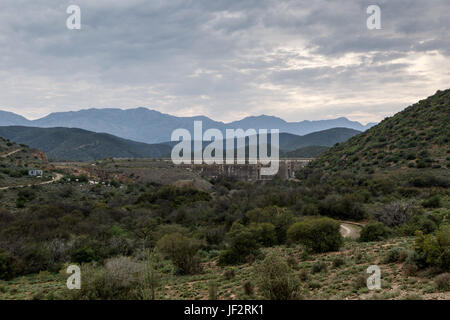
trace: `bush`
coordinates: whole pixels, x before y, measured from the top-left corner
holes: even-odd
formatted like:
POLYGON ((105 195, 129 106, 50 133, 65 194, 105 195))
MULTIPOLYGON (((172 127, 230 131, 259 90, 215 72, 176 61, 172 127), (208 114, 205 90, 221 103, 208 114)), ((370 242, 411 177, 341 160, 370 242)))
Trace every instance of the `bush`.
POLYGON ((343 197, 331 195, 319 204, 319 212, 321 215, 345 219, 356 220, 360 220, 364 218, 366 214, 362 207, 360 203, 355 200, 353 196, 349 195, 344 195, 343 197))
POLYGON ((379 222, 372 222, 363 227, 360 234, 360 241, 365 242, 376 241, 380 241, 385 239, 389 237, 390 232, 389 230, 383 223, 379 222))
POLYGON ((81 290, 75 290, 71 291, 75 299, 90 300, 119 300, 140 299, 140 293, 139 287, 141 283, 143 269, 141 264, 127 257, 111 258, 107 261, 104 268, 98 268, 88 265, 82 265, 82 283, 81 290))
POLYGON ((13 265, 13 258, 11 254, 7 251, 0 249, 0 280, 8 280, 14 277, 15 275, 13 265))
POLYGON ((438 289, 442 291, 450 291, 450 273, 444 273, 439 275, 435 278, 435 282, 438 289))
POLYGON ((346 263, 344 258, 338 256, 333 259, 332 264, 333 268, 338 268, 342 266, 346 263))
POLYGON ((261 246, 266 247, 274 246, 277 242, 277 236, 275 231, 275 227, 273 224, 269 223, 261 223, 257 224, 254 224, 250 226, 250 231, 253 232, 255 237, 257 241, 261 246))
POLYGON ((422 205, 425 208, 437 208, 441 207, 441 199, 439 195, 435 195, 431 197, 423 202, 422 205))
POLYGON ((450 271, 450 225, 443 225, 433 234, 425 235, 420 231, 416 232, 415 246, 415 250, 418 256, 422 258, 422 263, 426 265, 440 268, 445 271, 450 271))
POLYGON ((254 233, 248 228, 244 227, 241 225, 234 225, 231 231, 227 235, 227 239, 228 245, 227 249, 220 252, 218 262, 219 265, 229 265, 245 263, 248 256, 252 255, 255 256, 259 256, 259 244, 254 233))
POLYGON ((282 257, 274 253, 269 253, 266 258, 255 267, 255 272, 258 282, 258 287, 262 296, 267 299, 272 300, 291 300, 297 297, 297 294, 299 283, 294 274, 293 271, 282 257))
POLYGON ((411 202, 403 201, 396 201, 384 205, 379 208, 373 212, 374 216, 377 221, 381 222, 387 226, 392 227, 401 225, 405 223, 409 218, 411 216, 415 213, 415 208, 411 202))
POLYGON ((235 276, 235 272, 234 268, 230 268, 225 271, 223 275, 224 275, 225 279, 230 280, 234 278, 235 276))
POLYGON ((313 274, 323 272, 327 272, 328 268, 327 263, 322 261, 317 261, 312 265, 311 272, 313 274))
POLYGON ((390 263, 403 262, 407 259, 408 255, 408 251, 406 249, 402 248, 394 248, 389 250, 384 258, 384 263, 390 263))
POLYGON ((330 218, 315 218, 305 220, 305 221, 293 224, 287 231, 287 235, 290 240, 303 244, 310 250, 316 253, 320 253, 339 250, 343 243, 343 239, 340 230, 340 223, 330 218))
POLYGON ((198 250, 200 246, 200 241, 186 237, 179 233, 174 233, 166 235, 158 241, 157 248, 170 259, 177 268, 177 272, 180 274, 191 274, 199 272, 201 267, 200 265, 200 261, 197 255, 198 250))
POLYGON ((353 285, 356 290, 367 287, 367 276, 364 274, 360 274, 356 276, 353 282, 353 285))
POLYGON ((244 294, 247 296, 252 296, 254 293, 254 287, 252 283, 253 282, 246 280, 243 285, 244 294))

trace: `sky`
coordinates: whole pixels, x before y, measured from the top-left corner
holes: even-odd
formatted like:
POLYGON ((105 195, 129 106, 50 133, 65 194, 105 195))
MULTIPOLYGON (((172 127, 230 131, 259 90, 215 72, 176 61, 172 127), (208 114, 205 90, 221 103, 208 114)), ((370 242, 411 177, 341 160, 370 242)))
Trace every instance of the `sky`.
POLYGON ((220 121, 233 121, 252 115, 274 115, 289 121, 329 119, 343 116, 363 123, 379 121, 436 92, 450 87, 450 0, 381 0, 377 1, 353 0, 213 0, 182 1, 176 0, 78 0, 72 1, 50 0, 2 0, 0 15, 0 110, 9 111, 34 119, 56 112, 108 107, 125 109, 143 107, 179 116, 204 115, 220 121), (69 30, 66 25, 68 5, 78 5, 81 10, 81 30, 69 30), (381 29, 368 29, 366 7, 376 4, 381 9, 381 29))

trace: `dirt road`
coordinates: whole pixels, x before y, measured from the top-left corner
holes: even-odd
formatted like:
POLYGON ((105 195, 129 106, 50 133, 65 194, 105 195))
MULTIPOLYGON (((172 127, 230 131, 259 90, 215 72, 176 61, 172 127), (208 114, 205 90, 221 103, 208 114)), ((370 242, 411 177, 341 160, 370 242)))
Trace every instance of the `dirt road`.
POLYGON ((359 238, 361 227, 361 226, 354 224, 347 223, 343 222, 340 226, 341 230, 340 230, 343 237, 346 238, 355 239, 359 238))
POLYGON ((23 149, 19 149, 15 150, 9 153, 2 155, 0 155, 1 158, 4 158, 9 157, 9 156, 14 154, 22 150, 23 149))
POLYGON ((51 180, 38 183, 25 185, 11 186, 5 187, 1 187, 0 190, 6 190, 12 188, 17 188, 30 187, 34 185, 44 185, 54 183, 62 179, 63 177, 63 175, 58 173, 56 173, 56 177, 52 177, 54 178, 51 180))

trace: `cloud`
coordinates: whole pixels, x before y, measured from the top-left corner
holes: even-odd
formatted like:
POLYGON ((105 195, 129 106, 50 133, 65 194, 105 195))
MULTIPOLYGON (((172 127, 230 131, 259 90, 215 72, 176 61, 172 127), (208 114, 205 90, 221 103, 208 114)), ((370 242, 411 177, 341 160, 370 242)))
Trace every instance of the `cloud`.
POLYGON ((431 4, 418 0, 378 1, 382 15, 382 30, 367 30, 366 25, 368 1, 221 0, 171 1, 117 0, 38 1, 4 0, 0 14, 0 108, 34 118, 56 111, 64 111, 90 107, 113 107, 130 108, 142 106, 177 115, 203 114, 218 120, 229 121, 262 113, 276 115, 289 120, 317 119, 344 116, 365 122, 377 121, 400 110, 410 104, 448 86, 450 75, 444 66, 449 65, 450 58, 450 3, 445 0, 436 0, 431 4), (82 15, 82 30, 68 30, 65 25, 68 4, 79 4, 82 15))

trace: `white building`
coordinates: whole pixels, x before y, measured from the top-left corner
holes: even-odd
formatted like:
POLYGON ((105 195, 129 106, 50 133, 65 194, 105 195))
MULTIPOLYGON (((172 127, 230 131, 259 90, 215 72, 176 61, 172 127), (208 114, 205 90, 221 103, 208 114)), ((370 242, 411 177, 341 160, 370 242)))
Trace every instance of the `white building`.
POLYGON ((43 176, 43 170, 33 169, 31 170, 29 170, 28 173, 29 176, 43 176))

